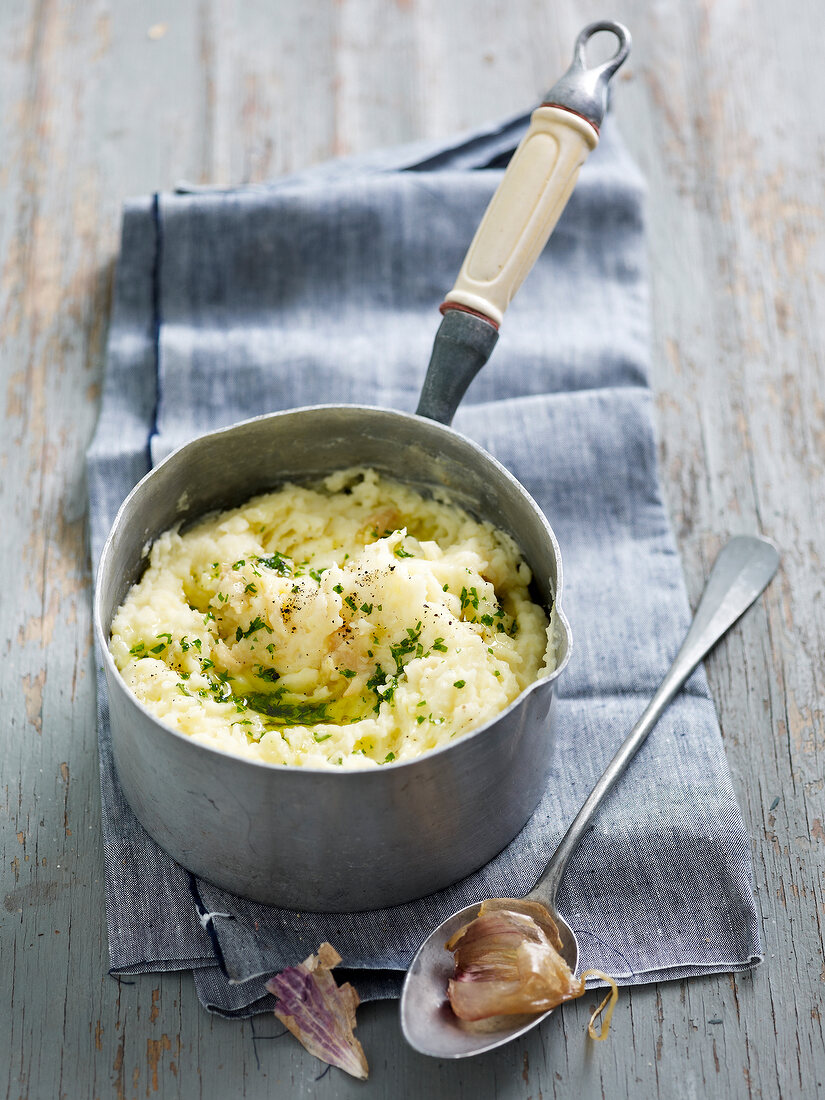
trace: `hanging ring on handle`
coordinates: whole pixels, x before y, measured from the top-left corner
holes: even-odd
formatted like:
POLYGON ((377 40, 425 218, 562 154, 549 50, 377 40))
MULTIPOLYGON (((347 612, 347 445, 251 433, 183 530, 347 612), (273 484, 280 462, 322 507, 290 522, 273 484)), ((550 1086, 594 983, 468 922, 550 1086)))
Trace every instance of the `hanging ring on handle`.
POLYGON ((575 43, 573 60, 568 70, 552 88, 545 98, 543 105, 560 107, 581 116, 598 131, 607 109, 609 81, 628 56, 631 46, 631 34, 624 25, 613 21, 599 21, 587 25, 579 34, 575 43), (593 36, 600 32, 609 32, 617 38, 619 44, 616 53, 598 66, 588 67, 585 52, 586 45, 593 36))
POLYGON ((591 68, 592 71, 605 72, 611 77, 628 57, 631 46, 631 38, 630 33, 624 25, 613 21, 596 21, 584 27, 577 37, 574 47, 574 59, 582 69, 591 68), (590 39, 600 32, 612 33, 617 39, 619 44, 616 53, 598 66, 588 66, 585 54, 585 48, 590 39))

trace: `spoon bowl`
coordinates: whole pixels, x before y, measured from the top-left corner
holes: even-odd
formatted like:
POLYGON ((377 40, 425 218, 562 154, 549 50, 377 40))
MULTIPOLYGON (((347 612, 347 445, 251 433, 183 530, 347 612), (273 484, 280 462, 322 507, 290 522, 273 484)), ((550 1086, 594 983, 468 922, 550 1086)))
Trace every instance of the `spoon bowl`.
MULTIPOLYGON (((444 946, 461 927, 478 917, 481 903, 473 903, 452 914, 435 929, 419 949, 410 967, 404 984, 400 1006, 402 1029, 406 1039, 420 1053, 440 1058, 455 1059, 483 1053, 505 1044, 528 1031, 552 1014, 554 1008, 544 1013, 494 1017, 492 1021, 469 1024, 459 1019, 453 1012, 447 997, 447 985, 454 972, 453 955, 444 946)), ((571 927, 542 900, 556 924, 562 941, 562 955, 573 973, 577 970, 579 953, 578 944, 571 927)))

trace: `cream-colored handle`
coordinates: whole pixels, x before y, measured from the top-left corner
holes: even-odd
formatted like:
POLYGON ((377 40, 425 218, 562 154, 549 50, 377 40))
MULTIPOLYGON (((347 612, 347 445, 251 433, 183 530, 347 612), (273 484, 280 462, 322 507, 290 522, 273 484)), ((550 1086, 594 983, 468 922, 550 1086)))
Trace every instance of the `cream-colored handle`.
POLYGON ((478 312, 500 325, 505 310, 543 249, 565 206, 576 183, 581 166, 598 142, 598 131, 576 113, 553 106, 541 106, 534 111, 528 131, 519 145, 473 239, 454 287, 446 297, 445 304, 452 302, 478 312))

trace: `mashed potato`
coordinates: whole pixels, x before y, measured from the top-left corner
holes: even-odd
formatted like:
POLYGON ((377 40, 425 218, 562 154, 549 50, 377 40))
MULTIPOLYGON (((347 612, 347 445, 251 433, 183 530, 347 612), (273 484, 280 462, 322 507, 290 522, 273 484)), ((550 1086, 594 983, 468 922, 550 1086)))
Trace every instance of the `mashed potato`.
POLYGON ((140 701, 164 723, 213 748, 271 763, 317 767, 365 768, 413 758, 472 730, 504 709, 526 686, 555 667, 554 636, 546 612, 527 594, 531 574, 511 538, 442 497, 429 499, 368 469, 337 472, 314 487, 290 484, 232 510, 209 516, 182 534, 173 528, 155 540, 146 572, 129 593, 112 624, 110 650, 123 678, 140 701))

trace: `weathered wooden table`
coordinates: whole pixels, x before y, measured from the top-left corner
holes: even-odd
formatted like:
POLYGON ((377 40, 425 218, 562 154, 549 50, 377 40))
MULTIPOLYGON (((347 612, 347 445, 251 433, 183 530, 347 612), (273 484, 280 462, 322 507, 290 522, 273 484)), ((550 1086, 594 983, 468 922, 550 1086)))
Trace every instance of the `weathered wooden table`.
POLYGON ((435 3, 431 0, 201 1, 55 0, 9 0, 0 7, 0 194, 2 198, 2 436, 0 440, 3 570, 0 684, 4 724, 0 801, 4 909, 0 910, 0 1088, 9 1097, 308 1097, 825 1096, 823 925, 825 921, 825 583, 825 225, 823 221, 825 12, 819 0, 616 1, 610 8, 591 0, 435 3), (608 13, 632 26, 636 47, 615 99, 624 134, 648 178, 654 366, 663 482, 693 596, 717 548, 730 533, 763 530, 783 551, 783 569, 764 600, 711 658, 708 669, 738 793, 751 831, 767 961, 755 973, 641 987, 622 996, 611 1041, 595 1048, 584 1035, 588 1005, 571 1005, 522 1041, 470 1063, 447 1065, 416 1056, 400 1040, 394 1003, 362 1007, 358 1029, 373 1070, 366 1087, 322 1066, 268 1019, 228 1023, 201 1010, 188 973, 119 983, 107 976, 83 462, 96 417, 121 202, 127 196, 170 187, 177 181, 232 183, 265 179, 335 155, 420 137, 438 137, 529 106, 564 67, 578 26, 608 13))

